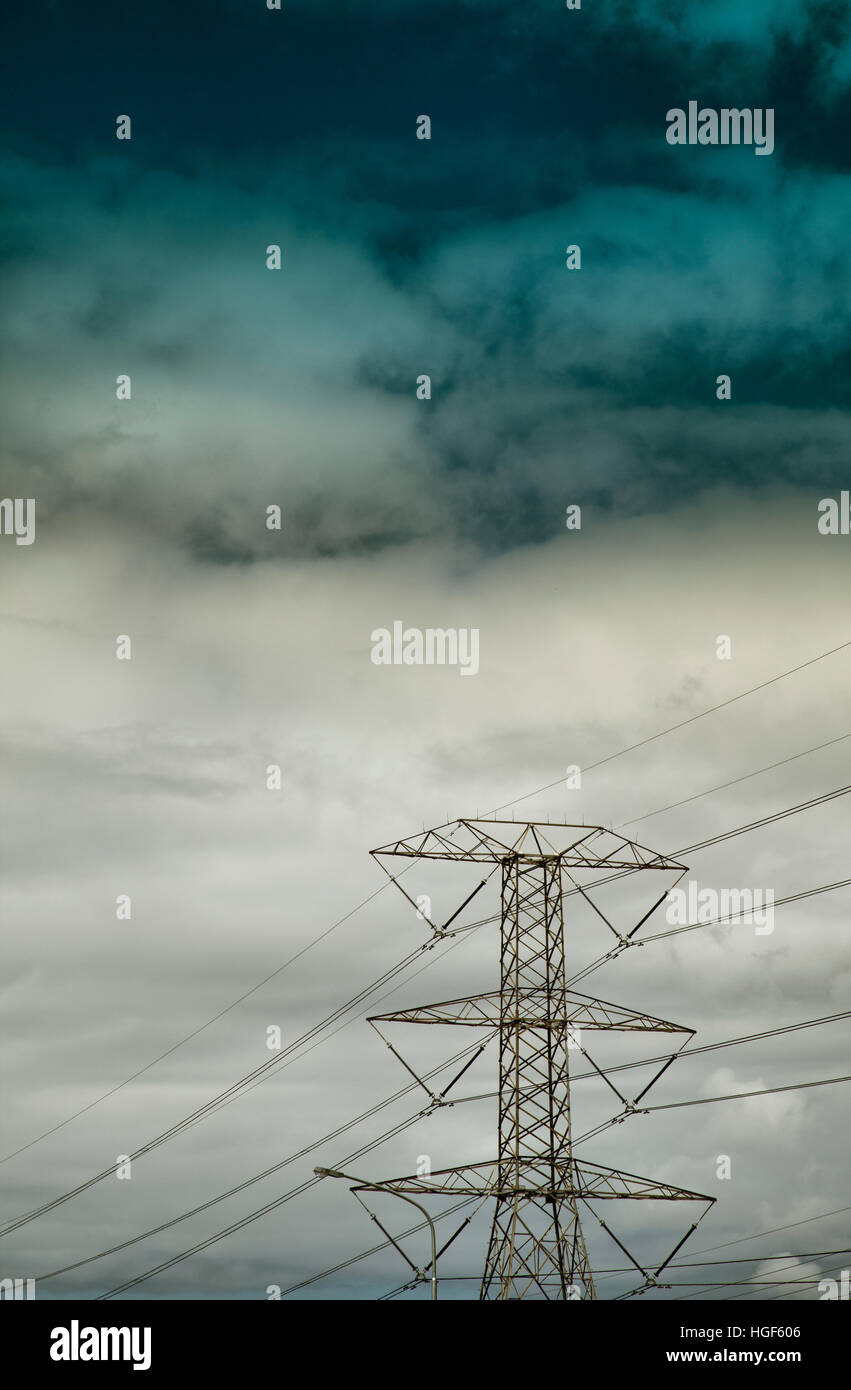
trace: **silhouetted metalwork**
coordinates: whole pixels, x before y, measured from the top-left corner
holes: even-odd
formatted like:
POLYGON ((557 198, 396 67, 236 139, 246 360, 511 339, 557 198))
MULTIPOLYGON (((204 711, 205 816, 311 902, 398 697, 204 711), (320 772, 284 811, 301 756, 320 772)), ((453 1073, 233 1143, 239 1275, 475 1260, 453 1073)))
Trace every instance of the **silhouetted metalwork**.
POLYGON ((636 934, 667 895, 668 887, 625 935, 590 897, 593 887, 623 875, 658 871, 682 877, 686 867, 603 828, 492 820, 460 820, 371 851, 410 902, 415 902, 383 861, 396 858, 449 860, 495 866, 441 928, 419 912, 438 939, 465 929, 451 926, 493 873, 500 872, 500 991, 398 1010, 368 1020, 437 1107, 492 1038, 499 1039, 498 1150, 495 1160, 369 1184, 371 1190, 402 1194, 480 1195, 496 1202, 480 1291, 481 1299, 580 1299, 597 1297, 580 1217, 582 1207, 591 1213, 651 1287, 715 1200, 708 1196, 576 1158, 571 1127, 569 1054, 578 1049, 591 1063, 624 1108, 609 1121, 580 1137, 585 1139, 637 1112, 639 1102, 694 1033, 691 1029, 569 989, 565 964, 564 898, 578 892, 616 940, 611 957, 637 943, 636 934), (610 1200, 659 1200, 702 1203, 705 1209, 659 1266, 646 1270, 590 1204, 610 1200), (395 1023, 446 1024, 487 1029, 485 1041, 439 1094, 430 1088, 383 1034, 381 1026, 395 1023), (637 1096, 629 1100, 593 1061, 580 1039, 591 1031, 679 1033, 684 1039, 637 1096))

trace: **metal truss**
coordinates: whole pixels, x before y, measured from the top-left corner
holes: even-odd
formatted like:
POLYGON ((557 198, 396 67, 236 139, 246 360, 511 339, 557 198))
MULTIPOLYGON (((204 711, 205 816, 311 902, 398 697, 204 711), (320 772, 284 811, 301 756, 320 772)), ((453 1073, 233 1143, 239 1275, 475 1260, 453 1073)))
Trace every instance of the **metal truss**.
POLYGON ((568 1158, 553 1161, 548 1155, 536 1159, 522 1158, 510 1174, 506 1174, 499 1158, 435 1171, 427 1175, 410 1175, 368 1184, 370 1188, 413 1195, 484 1196, 504 1199, 518 1191, 523 1195, 544 1200, 568 1196, 590 1200, 671 1200, 704 1202, 715 1200, 703 1194, 592 1162, 568 1158))
POLYGON ((601 868, 631 870, 643 868, 684 870, 685 866, 604 828, 545 823, 520 823, 513 821, 462 819, 451 824, 453 828, 440 827, 405 838, 371 851, 376 859, 395 856, 501 864, 509 856, 522 861, 539 862, 543 859, 556 859, 570 867, 597 869, 601 868))
MULTIPOLYGON (((575 1144, 626 1118, 694 1033, 690 1028, 566 988, 563 899, 568 891, 579 891, 622 946, 629 943, 665 895, 625 934, 612 924, 589 894, 601 871, 632 873, 655 869, 685 873, 685 866, 603 828, 475 819, 426 831, 371 852, 378 861, 394 857, 488 863, 501 873, 500 944, 500 990, 393 1011, 368 1020, 436 1106, 446 1104, 447 1094, 492 1039, 498 1040, 498 1153, 496 1159, 370 1184, 370 1188, 400 1195, 477 1195, 495 1200, 495 1207, 479 1298, 595 1299, 596 1293, 579 1211, 588 1210, 650 1285, 698 1224, 715 1198, 575 1158, 575 1144), (659 1200, 701 1203, 704 1211, 656 1271, 644 1269, 590 1204, 602 1200, 659 1200), (398 1023, 476 1027, 488 1030, 483 1043, 437 1095, 383 1034, 382 1026, 398 1023), (585 1032, 678 1033, 683 1040, 636 1098, 626 1099, 591 1058, 582 1040, 585 1032), (624 1107, 611 1120, 577 1139, 572 1136, 568 1054, 578 1047, 624 1107), (592 880, 579 884, 577 871, 592 871, 592 880)), ((487 880, 482 881, 449 921, 453 921, 487 880)), ((439 936, 445 930, 428 923, 439 936)))

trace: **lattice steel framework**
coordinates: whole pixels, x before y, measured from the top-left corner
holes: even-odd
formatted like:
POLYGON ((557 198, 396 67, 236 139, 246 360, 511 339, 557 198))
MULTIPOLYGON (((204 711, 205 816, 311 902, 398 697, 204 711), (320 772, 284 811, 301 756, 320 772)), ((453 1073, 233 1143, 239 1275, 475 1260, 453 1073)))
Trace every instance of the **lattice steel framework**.
MULTIPOLYGON (((702 1202, 705 1212, 714 1198, 576 1159, 571 1128, 569 1053, 579 1047, 624 1106, 613 1124, 636 1112, 636 1105, 678 1053, 676 1049, 634 1101, 623 1096, 576 1039, 588 1031, 655 1032, 683 1034, 682 1048, 694 1030, 568 989, 565 962, 564 899, 569 891, 581 894, 617 940, 612 957, 633 944, 642 925, 665 898, 668 888, 625 936, 603 913, 578 875, 585 870, 609 879, 645 870, 685 873, 686 867, 599 827, 465 820, 371 851, 396 883, 385 858, 440 859, 490 864, 501 874, 500 925, 500 991, 407 1009, 369 1019, 373 1027, 400 1022, 480 1027, 499 1040, 498 1153, 495 1161, 443 1170, 426 1177, 390 1179, 375 1185, 383 1191, 412 1194, 480 1193, 496 1200, 480 1293, 481 1299, 576 1299, 597 1297, 580 1217, 584 1205, 651 1285, 691 1233, 693 1226, 655 1271, 644 1269, 590 1204, 599 1200, 626 1199, 702 1202)), ((484 879, 442 928, 425 919, 438 938, 454 935, 451 925, 488 879, 484 879)), ((448 1086, 437 1096, 385 1038, 397 1057, 428 1092, 433 1105, 444 1105, 448 1086)), ((466 1061, 451 1087, 471 1064, 466 1061)))

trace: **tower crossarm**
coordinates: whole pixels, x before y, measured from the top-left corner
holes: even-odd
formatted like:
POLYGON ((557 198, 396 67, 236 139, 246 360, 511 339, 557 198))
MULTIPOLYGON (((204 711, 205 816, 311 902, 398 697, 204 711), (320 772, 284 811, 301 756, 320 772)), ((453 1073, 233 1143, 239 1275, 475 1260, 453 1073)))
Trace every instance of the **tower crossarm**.
POLYGON ((486 819, 462 819, 443 826, 402 838, 370 851, 374 858, 397 857, 498 864, 510 857, 527 864, 556 862, 575 869, 633 871, 637 869, 684 870, 685 865, 599 826, 552 824, 545 822, 521 823, 486 819))
POLYGON ((382 1180, 371 1185, 380 1189, 415 1195, 486 1195, 496 1197, 581 1198, 587 1201, 610 1200, 657 1200, 708 1203, 712 1204, 717 1199, 706 1194, 595 1163, 568 1158, 551 1162, 547 1157, 521 1157, 514 1181, 500 1184, 498 1160, 462 1165, 434 1171, 428 1175, 412 1175, 382 1180))
POLYGON ((430 1004, 425 1004, 370 1017, 369 1023, 406 1023, 492 1027, 502 1024, 535 1029, 581 1028, 591 1031, 653 1032, 694 1035, 693 1029, 622 1006, 571 991, 564 991, 560 1002, 563 1007, 553 1010, 553 997, 542 989, 518 990, 515 1009, 510 1015, 501 1010, 501 993, 497 991, 430 1004))

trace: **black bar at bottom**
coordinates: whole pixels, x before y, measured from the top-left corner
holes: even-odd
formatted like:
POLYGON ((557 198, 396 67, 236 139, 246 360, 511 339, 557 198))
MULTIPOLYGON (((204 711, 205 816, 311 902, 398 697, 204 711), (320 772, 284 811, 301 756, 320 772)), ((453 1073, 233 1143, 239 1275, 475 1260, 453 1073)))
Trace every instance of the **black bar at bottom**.
POLYGON ((780 1368, 811 1376, 843 1362, 851 1325, 851 1305, 847 1301, 787 1300, 706 1302, 668 1301, 528 1303, 523 1312, 457 1299, 436 1304, 414 1299, 383 1304, 339 1301, 111 1301, 107 1303, 68 1301, 0 1301, 0 1347, 5 1367, 18 1362, 16 1384, 31 1376, 52 1385, 73 1378, 130 1377, 132 1385, 189 1373, 194 1387, 238 1373, 241 1378, 275 1370, 284 1378, 328 1377, 330 1363, 349 1376, 355 1366, 378 1369, 392 1353, 400 1331, 433 1354, 443 1347, 434 1373, 449 1374, 461 1362, 484 1373, 489 1359, 519 1336, 535 1336, 533 1346, 569 1374, 572 1354, 581 1348, 587 1375, 590 1362, 601 1376, 620 1371, 655 1373, 669 1368, 686 1380, 695 1369, 744 1365, 763 1375, 780 1368), (442 1336, 454 1317, 460 1320, 452 1352, 442 1336), (435 1344, 436 1319, 441 1326, 441 1342, 435 1344), (549 1348, 541 1338, 558 1337, 549 1348))

